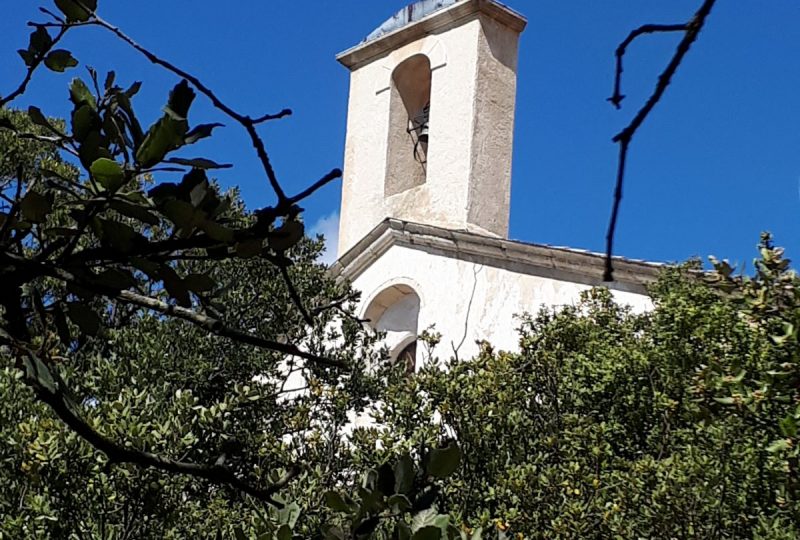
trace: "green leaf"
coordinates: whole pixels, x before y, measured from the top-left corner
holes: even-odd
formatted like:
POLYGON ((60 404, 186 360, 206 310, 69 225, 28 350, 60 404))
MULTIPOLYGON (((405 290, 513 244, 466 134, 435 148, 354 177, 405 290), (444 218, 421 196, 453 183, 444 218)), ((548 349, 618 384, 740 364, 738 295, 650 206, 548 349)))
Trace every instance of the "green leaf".
POLYGON ((39 108, 31 105, 28 109, 28 114, 32 122, 37 125, 47 128, 54 131, 54 129, 45 116, 39 108))
POLYGON ((74 0, 55 0, 56 5, 67 18, 68 22, 83 22, 88 20, 92 14, 83 7, 84 6, 93 12, 97 7, 97 0, 81 0, 79 3, 74 0))
POLYGON ((284 508, 280 510, 280 518, 281 522, 289 526, 290 530, 294 528, 299 517, 301 512, 301 508, 295 501, 284 506, 284 508))
POLYGON ((346 536, 340 527, 328 524, 323 524, 322 529, 325 540, 345 540, 346 536))
POLYGON ((235 235, 233 230, 212 220, 206 220, 200 225, 202 229, 209 237, 218 242, 226 243, 230 243, 234 241, 235 235))
POLYGON ((787 439, 779 439, 770 444, 767 448, 767 451, 771 453, 775 453, 783 451, 792 447, 791 442, 787 439))
POLYGON ((50 370, 36 354, 28 354, 23 359, 23 363, 26 369, 27 376, 31 379, 36 381, 42 386, 52 393, 56 393, 56 386, 55 381, 50 370))
POLYGON ((95 98, 85 83, 80 78, 74 78, 71 83, 70 88, 70 99, 76 107, 84 104, 89 105, 93 110, 97 107, 95 98))
POLYGON ((160 222, 159 218, 145 207, 141 205, 135 204, 115 199, 110 202, 111 208, 123 215, 137 220, 150 225, 156 225, 160 222))
POLYGON ((113 87, 116 76, 115 72, 112 70, 107 73, 104 83, 104 87, 107 91, 111 89, 113 87))
POLYGON ((33 223, 40 223, 44 221, 52 209, 52 204, 49 198, 35 191, 28 191, 19 204, 24 219, 33 223))
POLYGON ((25 49, 19 49, 17 52, 24 62, 27 67, 31 67, 36 59, 36 55, 29 50, 25 49))
POLYGON ((98 159, 103 158, 111 159, 112 156, 108 147, 108 140, 103 137, 98 129, 94 129, 89 131, 85 138, 81 143, 79 149, 79 158, 82 164, 86 169, 90 169, 91 165, 98 159))
POLYGON ((91 336, 97 335, 101 326, 101 320, 94 310, 83 304, 78 302, 71 302, 67 304, 67 314, 70 320, 83 332, 91 336))
POLYGON ((277 533, 277 540, 292 540, 292 529, 288 525, 284 524, 279 529, 277 533))
POLYGON ((163 160, 167 153, 179 148, 183 145, 184 136, 188 128, 188 123, 184 120, 176 120, 168 116, 164 116, 150 127, 142 143, 136 153, 136 161, 144 168, 149 168, 155 166, 163 160))
POLYGON ((142 235, 126 223, 110 219, 98 219, 93 222, 93 229, 102 242, 109 245, 115 250, 122 253, 129 253, 137 246, 148 242, 142 235))
POLYGON ((412 535, 411 529, 407 523, 401 522, 397 522, 395 529, 394 537, 398 540, 410 540, 412 535))
POLYGON ((119 269, 110 268, 97 275, 93 280, 97 285, 118 291, 128 289, 133 287, 136 285, 136 281, 130 273, 119 269))
POLYGON ((112 159, 100 158, 91 165, 90 171, 94 178, 109 191, 114 192, 118 190, 124 183, 125 179, 125 175, 121 165, 112 159))
POLYGON ((54 304, 52 308, 52 317, 60 340, 64 345, 69 346, 72 340, 67 321, 66 316, 60 304, 54 304))
POLYGON ((405 454, 399 458, 394 467, 394 472, 396 481, 395 486, 395 493, 408 494, 412 489, 415 476, 415 468, 412 458, 407 454, 405 454))
POLYGON ((135 81, 124 93, 129 99, 135 96, 139 91, 141 89, 142 83, 141 81, 135 81))
POLYGON ((439 527, 433 526, 426 526, 416 531, 412 536, 412 540, 440 540, 442 531, 439 527))
POLYGON ((202 124, 195 127, 190 131, 186 135, 183 142, 186 145, 193 144, 200 140, 211 136, 214 128, 219 127, 224 127, 224 125, 220 123, 212 123, 210 124, 202 124))
POLYGON ((30 34, 29 49, 32 53, 44 54, 49 48, 52 45, 53 41, 46 28, 38 26, 35 31, 30 34))
POLYGON ((168 116, 172 116, 176 120, 186 120, 192 103, 196 96, 195 92, 189 85, 188 81, 184 79, 171 90, 165 111, 168 116))
POLYGON ((179 228, 189 232, 195 229, 202 221, 203 217, 203 213, 194 208, 190 203, 184 201, 172 199, 165 202, 162 210, 163 214, 179 228))
POLYGON ((83 104, 78 106, 72 111, 71 118, 72 136, 79 142, 84 142, 88 137, 91 132, 99 130, 101 126, 100 119, 95 110, 89 104, 83 104))
POLYGON ((391 465, 387 463, 383 463, 378 469, 377 489, 388 497, 395 493, 394 489, 395 485, 395 478, 393 469, 391 465))
POLYGON ((209 159, 201 158, 185 158, 171 158, 164 160, 165 163, 169 163, 193 167, 193 168, 208 169, 220 169, 231 168, 233 164, 219 164, 209 159))
POLYGON ((244 258, 249 258, 254 257, 260 254, 262 250, 262 240, 258 238, 243 241, 236 244, 235 248, 238 256, 244 258))
POLYGON ((67 69, 74 67, 78 65, 78 61, 73 57, 69 51, 62 49, 57 49, 50 52, 45 58, 44 63, 48 68, 56 72, 63 72, 67 69))
POLYGON ((189 291, 181 278, 171 267, 165 265, 161 267, 160 272, 159 272, 166 290, 169 295, 182 307, 191 307, 191 299, 189 291))
POLYGON ((786 437, 793 438, 797 435, 798 428, 796 419, 792 415, 788 415, 779 421, 779 425, 781 433, 786 437))
POLYGON ((289 249, 298 243, 302 238, 304 234, 304 226, 302 222, 294 220, 289 220, 284 223, 274 231, 269 234, 269 246, 276 251, 281 252, 289 249))
POLYGON ((410 500, 404 495, 400 494, 396 494, 392 496, 387 500, 388 506, 396 513, 402 513, 406 511, 412 507, 410 500))
POLYGON ((732 397, 715 397, 712 399, 717 402, 724 405, 732 405, 734 404, 736 400, 732 397))
POLYGON ((380 518, 378 516, 374 516, 364 520, 356 527, 354 531, 354 535, 359 536, 368 537, 376 529, 380 522, 380 518))
POLYGON ((325 493, 325 497, 326 505, 331 509, 338 512, 350 512, 350 508, 344 500, 340 494, 334 491, 329 491, 325 493))
POLYGON ((461 459, 461 451, 455 443, 450 443, 445 449, 435 449, 430 452, 429 458, 427 466, 427 471, 429 475, 439 478, 445 478, 453 473, 457 469, 461 459))
POLYGON ((201 273, 190 273, 184 279, 184 283, 189 290, 196 293, 209 291, 214 289, 216 285, 216 281, 212 279, 209 275, 201 273))

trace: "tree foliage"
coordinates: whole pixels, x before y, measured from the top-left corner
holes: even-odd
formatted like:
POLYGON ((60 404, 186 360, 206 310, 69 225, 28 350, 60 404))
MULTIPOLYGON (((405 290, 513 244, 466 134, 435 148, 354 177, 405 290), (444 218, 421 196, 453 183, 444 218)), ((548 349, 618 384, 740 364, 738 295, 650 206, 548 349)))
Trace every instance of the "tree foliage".
POLYGON ((764 236, 754 277, 735 276, 729 264, 717 261, 713 274, 698 273, 695 266, 668 271, 652 289, 654 310, 637 314, 614 303, 608 290, 591 290, 576 306, 547 310, 521 320, 519 353, 494 351, 488 343, 474 360, 427 366, 417 376, 398 380, 390 386, 377 413, 383 425, 357 433, 357 461, 366 462, 446 436, 456 439, 463 450, 462 465, 443 485, 444 505, 467 527, 489 527, 528 538, 795 538, 800 533, 797 466, 800 407, 797 329, 800 313, 800 282, 779 250, 764 236), (383 450, 374 456, 375 441, 383 450))
POLYGON ((145 51, 96 14, 97 2, 58 0, 55 10, 42 9, 50 21, 33 23, 28 47, 19 51, 26 71, 18 87, 0 98, 0 351, 3 399, 3 422, 1 530, 10 537, 83 535, 111 537, 213 536, 255 519, 268 505, 285 514, 291 489, 310 489, 316 481, 332 486, 338 434, 348 411, 360 408, 372 388, 363 366, 374 361, 369 344, 372 339, 353 316, 354 291, 327 278, 324 267, 313 263, 320 243, 305 239, 300 202, 341 173, 335 169, 293 197, 284 193, 255 126, 285 114, 251 118, 228 107, 195 77, 145 51), (113 72, 101 77, 93 70, 69 83, 70 118, 61 123, 33 105, 25 113, 1 109, 23 94, 38 68, 65 71, 78 64, 70 52, 56 48, 66 32, 85 25, 101 25, 178 77, 159 119, 142 127, 133 104, 142 83, 121 86, 113 72), (209 172, 229 165, 182 153, 222 124, 189 122, 190 110, 198 92, 249 133, 276 204, 247 213, 235 192, 222 194, 209 172))
MULTIPOLYGON (((296 483, 282 491, 281 502, 310 490, 335 486, 340 473, 337 467, 338 429, 347 422, 347 411, 360 408, 375 387, 357 366, 367 362, 372 339, 352 316, 353 292, 327 277, 325 267, 315 263, 322 244, 305 238, 285 253, 294 262, 288 272, 295 293, 316 307, 314 327, 309 327, 293 304, 292 295, 278 268, 257 257, 223 260, 192 259, 175 262, 174 270, 204 292, 212 292, 208 308, 218 310, 221 321, 264 339, 296 343, 335 362, 353 367, 349 374, 290 361, 284 355, 224 337, 187 322, 95 297, 69 304, 59 330, 51 306, 74 293, 55 280, 42 279, 45 326, 34 328, 35 339, 48 342, 46 372, 37 373, 47 383, 48 374, 61 389, 72 410, 93 430, 119 446, 181 462, 220 467, 257 485, 271 485, 290 472, 296 483), (69 334, 67 344, 59 341, 60 330, 69 334)), ((0 430, 0 484, 0 537, 66 537, 70 534, 115 538, 214 537, 218 531, 254 530, 265 511, 233 486, 213 486, 203 477, 176 475, 114 463, 114 456, 96 452, 76 431, 65 425, 23 383, 32 374, 16 368, 13 356, 5 354, 0 383, 0 415, 5 419, 0 430)), ((77 168, 61 160, 48 143, 22 139, 8 132, 0 133, 0 155, 3 177, 15 182, 18 169, 31 180, 51 169, 77 179, 77 168)), ((224 196, 229 203, 225 219, 251 222, 234 191, 224 196)), ((35 130, 27 114, 5 113, 19 129, 35 130)), ((169 294, 158 284, 146 283, 152 296, 169 294)), ((58 199, 58 192, 42 187, 43 196, 58 199)), ((140 232, 145 227, 135 223, 131 228, 140 232)), ((60 212, 60 203, 54 203, 53 213, 60 212)))
POLYGON ((606 289, 587 292, 579 304, 522 318, 519 353, 498 352, 485 343, 478 358, 461 362, 431 362, 410 378, 401 366, 384 366, 372 351, 374 339, 354 316, 355 294, 314 263, 320 244, 305 238, 299 203, 341 173, 335 169, 292 197, 282 189, 257 128, 261 123, 286 116, 288 111, 254 118, 229 107, 196 77, 147 50, 98 15, 95 0, 56 0, 47 23, 33 23, 28 45, 18 51, 26 70, 18 87, 0 98, 0 415, 0 537, 201 538, 389 538, 423 540, 501 538, 793 538, 799 536, 798 467, 800 283, 781 252, 764 236, 753 277, 737 276, 724 260, 708 275, 693 267, 669 270, 652 289, 654 310, 638 314, 616 304, 606 289), (69 85, 72 110, 66 123, 33 106, 24 112, 2 109, 24 93, 36 70, 70 71, 79 60, 58 45, 66 33, 82 26, 102 27, 178 78, 159 119, 144 128, 132 105, 141 83, 120 86, 114 73, 73 79, 69 85), (274 205, 247 213, 235 192, 223 193, 209 175, 229 165, 184 153, 197 141, 212 135, 220 122, 190 123, 191 107, 199 93, 247 133, 275 197, 274 205), (372 403, 377 424, 346 434, 352 413, 372 403))

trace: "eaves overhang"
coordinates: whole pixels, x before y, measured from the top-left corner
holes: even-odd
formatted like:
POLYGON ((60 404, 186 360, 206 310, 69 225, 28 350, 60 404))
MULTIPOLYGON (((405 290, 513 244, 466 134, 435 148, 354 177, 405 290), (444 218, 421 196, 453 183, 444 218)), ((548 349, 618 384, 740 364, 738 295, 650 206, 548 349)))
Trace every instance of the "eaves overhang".
POLYGON ((534 275, 641 294, 647 294, 647 286, 656 280, 665 264, 618 257, 614 257, 614 282, 609 283, 602 281, 606 258, 603 254, 582 250, 509 240, 465 231, 453 230, 388 218, 382 222, 343 255, 330 269, 331 275, 342 280, 353 281, 393 246, 399 246, 426 251, 434 255, 465 260, 506 269, 517 273, 534 275))

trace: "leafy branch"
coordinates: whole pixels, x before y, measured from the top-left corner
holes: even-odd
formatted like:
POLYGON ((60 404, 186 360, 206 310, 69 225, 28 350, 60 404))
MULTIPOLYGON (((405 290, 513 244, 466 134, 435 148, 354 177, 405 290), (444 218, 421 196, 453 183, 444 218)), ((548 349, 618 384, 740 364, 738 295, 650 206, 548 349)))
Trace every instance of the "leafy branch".
POLYGON ((97 26, 106 29, 154 63, 183 78, 170 93, 162 116, 144 130, 131 103, 142 85, 138 81, 125 89, 116 84, 116 74, 110 71, 103 82, 90 67, 88 83, 76 77, 69 86, 72 110, 68 127, 46 117, 38 107, 29 107, 26 122, 13 115, 0 115, 0 127, 11 131, 18 139, 49 145, 74 156, 85 173, 84 179, 78 166, 36 170, 37 180, 31 180, 20 167, 16 173, 17 187, 14 195, 3 189, 2 197, 10 203, 0 211, 0 314, 0 344, 11 353, 31 389, 76 433, 115 463, 130 463, 225 484, 263 501, 273 502, 272 495, 300 473, 295 467, 281 480, 265 488, 254 487, 220 464, 206 465, 185 462, 123 447, 100 434, 75 411, 52 355, 66 357, 77 352, 88 338, 111 328, 118 306, 127 306, 126 314, 146 310, 187 322, 212 335, 279 354, 291 363, 295 357, 334 374, 350 371, 348 363, 300 348, 283 335, 264 337, 248 325, 239 330, 217 300, 223 292, 206 263, 257 258, 275 267, 307 333, 323 323, 318 312, 310 313, 289 275, 294 250, 304 235, 299 203, 342 174, 336 168, 291 197, 280 186, 257 126, 292 114, 289 109, 252 118, 234 110, 198 78, 152 53, 96 14, 97 0, 55 0, 63 16, 42 9, 54 22, 28 24, 34 28, 28 48, 20 52, 27 71, 20 85, 0 101, 2 107, 23 94, 40 64, 58 73, 78 65, 70 52, 53 47, 74 27, 97 26), (231 207, 232 203, 208 177, 208 171, 231 166, 202 157, 178 157, 173 154, 211 135, 219 123, 189 125, 189 114, 197 90, 219 110, 246 130, 278 202, 248 215, 231 207), (180 182, 152 183, 154 172, 185 172, 180 182), (57 28, 55 38, 47 30, 57 28))

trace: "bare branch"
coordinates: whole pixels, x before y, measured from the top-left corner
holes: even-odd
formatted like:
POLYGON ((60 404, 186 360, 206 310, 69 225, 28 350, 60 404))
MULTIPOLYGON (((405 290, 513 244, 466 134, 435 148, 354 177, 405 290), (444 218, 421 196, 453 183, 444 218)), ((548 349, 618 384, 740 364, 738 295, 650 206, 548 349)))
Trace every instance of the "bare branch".
POLYGON ((670 25, 654 24, 646 24, 632 31, 628 36, 618 47, 615 54, 616 58, 616 65, 614 87, 613 95, 608 99, 617 109, 621 109, 621 103, 625 96, 621 91, 621 79, 623 71, 623 58, 629 45, 638 37, 645 34, 658 33, 664 33, 682 31, 686 32, 688 24, 674 24, 670 25))
POLYGON ((294 345, 270 340, 231 328, 225 325, 218 319, 200 314, 190 309, 169 304, 153 298, 137 294, 130 291, 122 291, 115 297, 120 301, 149 309, 166 315, 185 320, 203 328, 220 337, 226 337, 238 342, 243 343, 297 357, 316 363, 337 368, 347 368, 340 362, 319 356, 302 350, 294 345))
POLYGON ((339 169, 335 168, 306 189, 289 199, 289 202, 293 204, 298 202, 308 197, 322 187, 328 184, 333 180, 341 177, 343 172, 339 169))
POLYGON ((70 27, 69 25, 61 25, 58 33, 52 40, 48 48, 42 53, 37 55, 27 70, 26 74, 23 80, 17 88, 4 98, 0 98, 0 109, 24 93, 33 76, 34 73, 44 60, 48 53, 63 37, 70 27))
MULTIPOLYGON (((636 132, 663 96, 673 77, 692 44, 697 38, 716 1, 717 0, 705 0, 699 9, 685 26, 685 33, 668 65, 659 77, 655 90, 647 101, 626 127, 613 137, 612 141, 620 146, 616 181, 612 213, 606 237, 606 252, 605 269, 603 279, 607 282, 613 281, 613 246, 624 181, 627 153, 631 142, 636 132)), ((647 32, 633 31, 623 44, 627 45, 639 35, 647 32)), ((613 104, 616 94, 611 99, 613 104)))
POLYGON ((66 139, 62 136, 52 137, 40 135, 34 133, 20 132, 14 132, 19 139, 38 141, 47 144, 51 144, 72 155, 78 157, 79 155, 78 151, 64 144, 66 139))
POLYGON ((79 278, 65 269, 29 260, 24 257, 9 253, 0 253, 0 261, 32 271, 39 275, 52 277, 78 286, 116 300, 144 308, 176 318, 184 320, 204 329, 217 336, 229 338, 237 342, 296 357, 318 364, 343 369, 348 369, 344 363, 307 352, 292 344, 267 339, 229 327, 217 318, 206 316, 190 309, 170 304, 157 299, 132 292, 127 290, 117 291, 100 286, 88 280, 79 278))
POLYGON ((194 87, 208 98, 216 108, 243 126, 249 135, 252 143, 261 162, 270 184, 278 199, 280 204, 285 204, 286 196, 278 181, 263 141, 258 134, 255 128, 256 122, 249 117, 239 113, 226 104, 208 87, 193 75, 156 55, 132 39, 119 28, 106 21, 90 10, 92 18, 86 24, 99 26, 111 32, 124 42, 142 54, 152 63, 160 66, 190 82, 194 87))
POLYGON ((253 124, 258 124, 270 121, 280 119, 292 115, 292 109, 284 109, 276 114, 267 114, 261 117, 252 120, 253 124))
POLYGON ((628 147, 630 142, 629 140, 619 142, 619 153, 617 175, 615 187, 613 204, 609 227, 606 238, 607 245, 605 261, 604 277, 604 281, 609 282, 613 281, 613 266, 612 259, 614 235, 621 201, 628 147))

